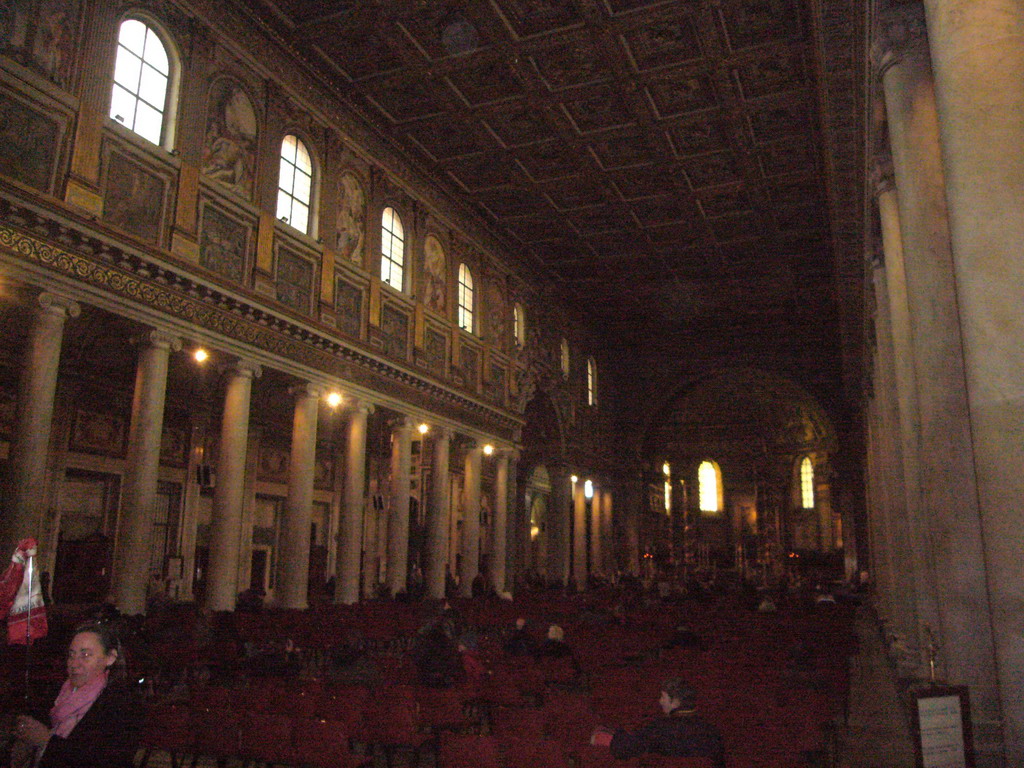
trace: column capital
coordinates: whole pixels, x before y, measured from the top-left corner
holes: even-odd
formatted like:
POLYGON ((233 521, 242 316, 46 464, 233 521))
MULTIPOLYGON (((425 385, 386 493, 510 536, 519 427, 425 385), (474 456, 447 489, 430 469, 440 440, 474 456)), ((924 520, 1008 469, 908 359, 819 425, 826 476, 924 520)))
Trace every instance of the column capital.
POLYGON ((130 338, 130 343, 142 347, 152 347, 166 349, 176 352, 180 351, 183 347, 183 343, 180 337, 169 333, 159 329, 150 329, 134 336, 130 338))
POLYGON ((404 414, 399 414, 390 418, 386 421, 388 428, 393 431, 402 431, 414 429, 416 420, 411 416, 404 414))
POLYGON ((874 197, 876 198, 895 189, 895 178, 891 147, 876 147, 871 160, 871 165, 869 173, 869 183, 874 197))
POLYGON ((222 370, 226 373, 233 373, 244 377, 253 379, 260 378, 262 374, 262 367, 257 363, 251 361, 240 359, 234 361, 223 366, 222 370))
POLYGON ((303 382, 292 385, 288 389, 289 393, 293 395, 297 398, 308 398, 319 399, 324 393, 324 387, 310 382, 303 382))
POLYGON ((49 292, 44 291, 38 294, 36 301, 40 310, 56 315, 62 318, 67 317, 75 318, 79 316, 81 311, 80 305, 73 299, 49 292))
POLYGON ((928 51, 927 29, 923 2, 912 2, 910 3, 887 3, 879 8, 872 34, 870 53, 872 64, 877 78, 882 80, 887 70, 912 56, 927 55, 928 51))
POLYGON ((354 413, 359 412, 367 416, 374 413, 376 409, 375 404, 371 402, 357 398, 351 398, 349 404, 345 409, 346 411, 354 413))

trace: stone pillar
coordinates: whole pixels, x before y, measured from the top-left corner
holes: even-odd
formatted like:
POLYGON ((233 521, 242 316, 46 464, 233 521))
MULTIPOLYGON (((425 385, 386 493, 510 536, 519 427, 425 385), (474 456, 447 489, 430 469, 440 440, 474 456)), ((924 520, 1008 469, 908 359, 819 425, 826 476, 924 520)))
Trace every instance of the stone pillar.
POLYGON ((127 616, 145 613, 150 564, 153 511, 157 488, 160 450, 164 413, 167 377, 170 350, 180 351, 181 340, 158 331, 151 331, 140 341, 121 501, 114 561, 113 592, 118 610, 127 616))
POLYGON ((311 519, 315 470, 319 401, 322 391, 317 387, 305 383, 292 389, 295 399, 291 448, 288 476, 288 491, 280 533, 277 586, 275 592, 277 605, 282 608, 305 609, 308 604, 308 585, 311 519))
POLYGON ((451 431, 444 427, 434 428, 433 441, 431 491, 427 522, 427 544, 425 576, 427 597, 434 599, 441 599, 445 598, 446 577, 448 569, 448 537, 450 517, 450 475, 449 471, 451 436, 451 431))
POLYGON ((33 316, 20 375, 14 430, 8 464, 7 510, 0 517, 0 551, 8 559, 20 539, 31 536, 39 539, 42 533, 43 518, 46 506, 46 497, 41 491, 44 487, 57 377, 65 318, 78 316, 80 308, 76 302, 50 293, 42 293, 37 296, 37 307, 33 316))
POLYGON ((496 469, 493 510, 491 561, 490 568, 491 586, 499 594, 505 591, 507 543, 508 480, 510 458, 507 450, 502 450, 496 458, 496 469))
POLYGON ((572 576, 576 589, 583 591, 587 585, 587 556, 586 513, 587 501, 584 494, 584 478, 579 478, 572 488, 573 498, 572 531, 572 576))
POLYGON ((972 712, 979 751, 986 751, 986 734, 991 734, 1000 714, 994 671, 995 663, 975 473, 958 303, 947 217, 947 198, 933 82, 921 7, 916 5, 897 5, 881 18, 877 39, 899 207, 917 401, 919 506, 908 508, 917 532, 910 553, 916 568, 926 570, 918 585, 931 587, 926 594, 918 594, 918 620, 933 631, 940 649, 938 660, 939 674, 950 681, 971 686, 972 712))
POLYGON ((357 402, 352 405, 349 417, 346 446, 345 468, 344 503, 341 513, 338 535, 338 571, 335 595, 335 603, 350 604, 358 602, 363 528, 364 521, 367 418, 373 407, 361 402, 357 402))
POLYGON ((217 463, 217 479, 213 500, 206 598, 206 606, 215 611, 233 610, 238 592, 237 578, 247 449, 249 426, 249 411, 252 381, 261 375, 261 366, 245 361, 238 361, 228 369, 217 463))
POLYGON ((468 448, 465 459, 464 494, 462 538, 462 552, 460 572, 460 592, 463 597, 470 597, 472 593, 472 583, 479 571, 480 535, 480 510, 482 446, 475 442, 468 448))
POLYGON ((603 561, 602 566, 606 575, 612 577, 617 573, 617 566, 615 548, 615 540, 613 526, 613 498, 611 490, 605 489, 602 493, 602 522, 601 527, 603 543, 602 549, 603 555, 603 561))
POLYGON ((563 586, 568 585, 570 574, 571 550, 570 526, 571 514, 571 497, 572 487, 566 467, 551 467, 551 492, 545 513, 547 538, 547 580, 563 586))
POLYGON ((1024 7, 1019 0, 925 0, 936 87, 958 306, 960 312, 975 475, 984 544, 983 558, 972 549, 958 554, 956 560, 987 579, 987 596, 981 590, 962 596, 973 605, 963 624, 978 612, 972 607, 987 597, 991 611, 1001 704, 1006 765, 1024 765, 1024 696, 1020 696, 1024 663, 1024 541, 1021 510, 1024 487, 1024 305, 1024 260, 1021 256, 1024 226, 1024 7))
POLYGON ((391 500, 388 529, 387 564, 387 583, 391 594, 395 595, 406 589, 408 569, 410 480, 411 460, 411 444, 414 425, 412 418, 403 416, 398 419, 393 426, 392 439, 391 482, 391 500))
POLYGON ((603 571, 603 548, 602 493, 599 487, 594 486, 592 490, 592 497, 589 502, 590 508, 590 546, 589 575, 601 575, 603 571))

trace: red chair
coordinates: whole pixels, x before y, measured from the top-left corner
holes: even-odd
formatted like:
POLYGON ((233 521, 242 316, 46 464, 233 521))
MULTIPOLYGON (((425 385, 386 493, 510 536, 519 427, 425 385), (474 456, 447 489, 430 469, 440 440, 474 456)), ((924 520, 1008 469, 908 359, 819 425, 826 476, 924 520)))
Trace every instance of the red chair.
POLYGON ((195 755, 213 758, 218 760, 238 757, 240 750, 240 738, 244 717, 243 713, 232 710, 218 709, 192 708, 191 713, 191 726, 194 732, 195 744, 195 755))
POLYGON ((146 709, 144 726, 141 738, 141 745, 144 749, 139 768, 145 768, 153 751, 163 751, 168 753, 172 768, 179 768, 180 758, 193 752, 194 748, 191 714, 188 707, 163 704, 149 704, 146 709))
POLYGON ((245 715, 241 729, 239 754, 244 759, 266 764, 268 766, 276 764, 291 765, 294 761, 294 752, 292 744, 292 721, 290 716, 250 712, 245 715))
POLYGON ((499 750, 503 757, 503 764, 514 768, 569 768, 570 764, 569 758, 560 742, 548 738, 533 736, 518 735, 496 737, 499 750))
POLYGON ((497 755, 497 750, 494 738, 489 736, 442 734, 438 757, 438 768, 501 768, 497 755))
POLYGON ((419 708, 419 721, 423 726, 428 727, 435 732, 448 729, 454 729, 467 722, 464 710, 463 691, 457 688, 449 689, 440 689, 421 686, 415 689, 415 698, 419 708))
POLYGON ((295 763, 306 768, 357 768, 371 761, 369 757, 354 754, 350 749, 349 736, 343 723, 333 722, 317 718, 296 718, 293 722, 293 751, 295 763))

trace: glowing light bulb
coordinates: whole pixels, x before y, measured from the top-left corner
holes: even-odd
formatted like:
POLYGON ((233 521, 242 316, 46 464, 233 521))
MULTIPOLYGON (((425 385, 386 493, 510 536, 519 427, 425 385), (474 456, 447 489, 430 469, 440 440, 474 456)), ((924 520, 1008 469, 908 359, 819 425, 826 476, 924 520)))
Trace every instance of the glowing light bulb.
POLYGON ((194 353, 194 358, 196 362, 200 363, 204 363, 209 357, 209 353, 205 349, 201 348, 197 348, 194 353))
POLYGON ((335 408, 339 406, 342 401, 342 397, 340 393, 336 392, 332 392, 327 395, 326 400, 327 403, 330 407, 335 408))

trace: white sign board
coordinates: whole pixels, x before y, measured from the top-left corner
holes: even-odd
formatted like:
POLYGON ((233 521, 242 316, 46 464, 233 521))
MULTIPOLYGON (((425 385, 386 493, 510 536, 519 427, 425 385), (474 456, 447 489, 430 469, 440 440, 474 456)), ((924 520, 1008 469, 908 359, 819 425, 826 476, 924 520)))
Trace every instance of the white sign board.
POLYGON ((922 768, 968 768, 963 728, 963 716, 960 696, 956 695, 917 698, 917 703, 920 732, 922 768))

